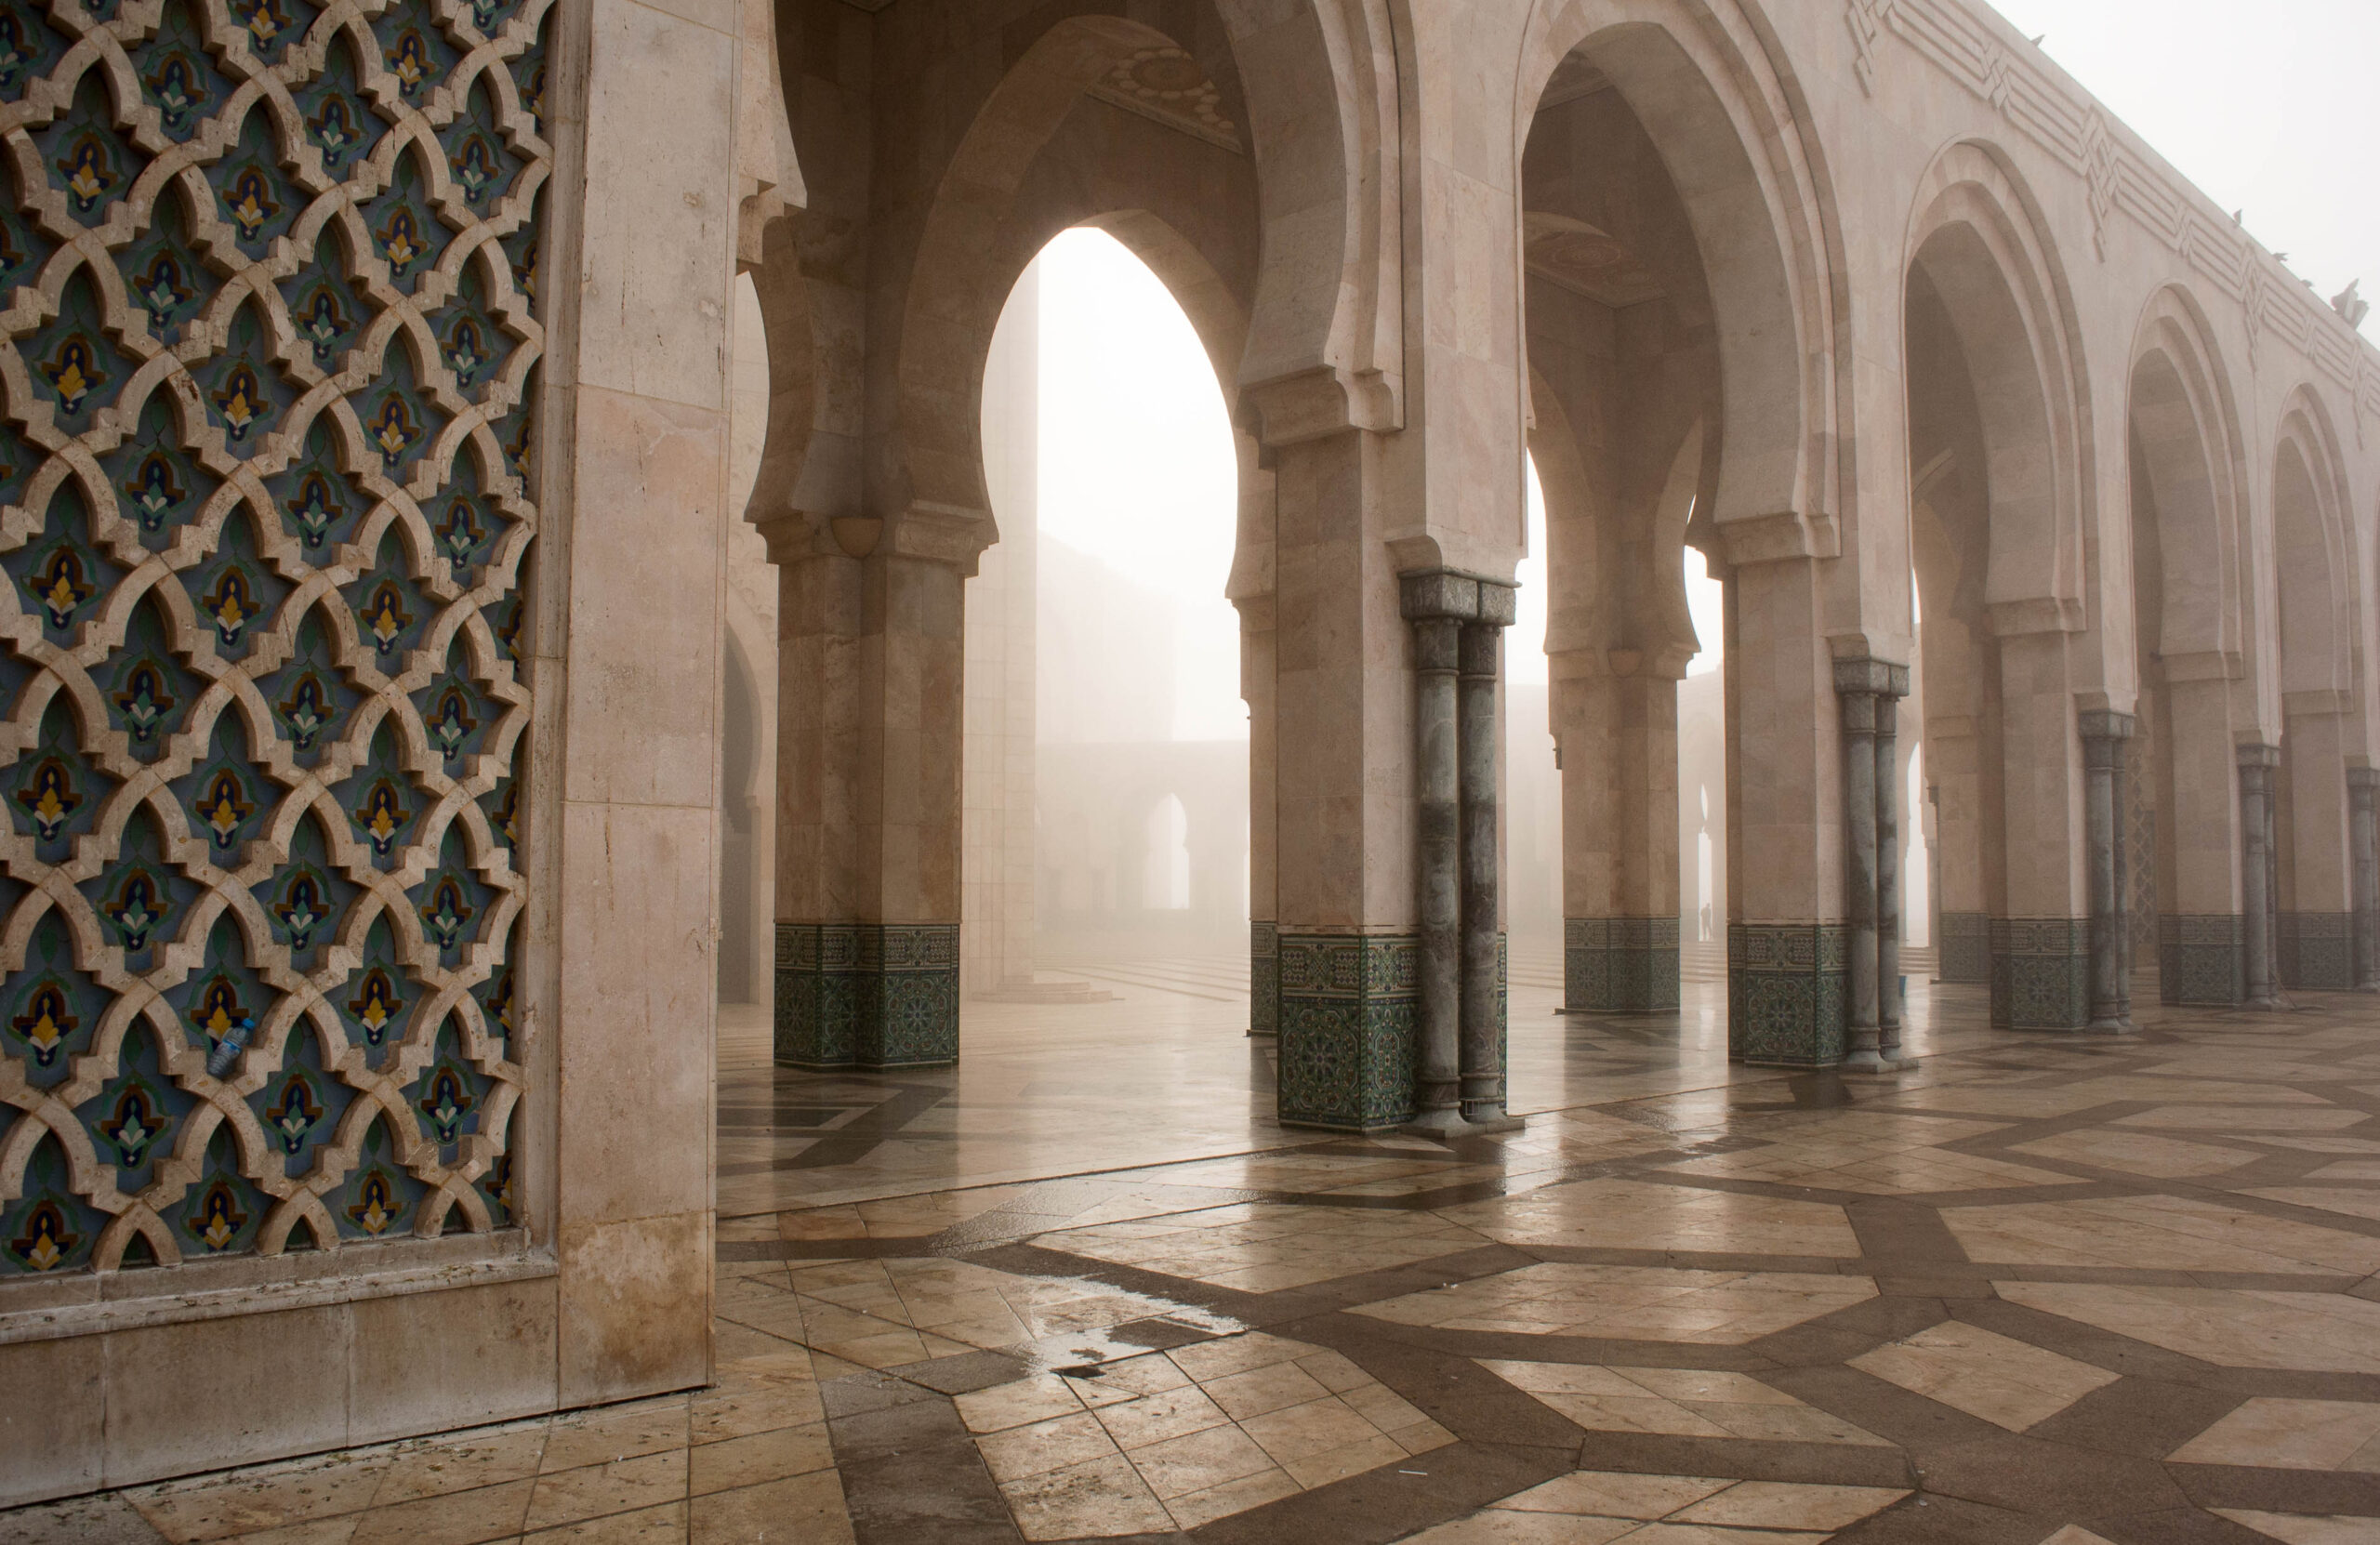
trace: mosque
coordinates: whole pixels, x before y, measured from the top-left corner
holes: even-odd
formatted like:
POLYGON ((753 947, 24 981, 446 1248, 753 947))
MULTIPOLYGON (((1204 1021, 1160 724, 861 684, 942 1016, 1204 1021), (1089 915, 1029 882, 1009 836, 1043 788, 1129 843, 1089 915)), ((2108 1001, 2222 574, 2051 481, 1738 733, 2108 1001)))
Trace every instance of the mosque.
POLYGON ((2322 297, 1982 0, 9 0, 0 7, 0 1542, 548 1542, 1854 1545, 2324 1545, 2380 1538, 2380 367, 2356 289, 2322 297), (1146 267, 1192 328, 1226 411, 1241 741, 1173 737, 1159 602, 1036 528, 1044 249, 1089 229, 1146 267))

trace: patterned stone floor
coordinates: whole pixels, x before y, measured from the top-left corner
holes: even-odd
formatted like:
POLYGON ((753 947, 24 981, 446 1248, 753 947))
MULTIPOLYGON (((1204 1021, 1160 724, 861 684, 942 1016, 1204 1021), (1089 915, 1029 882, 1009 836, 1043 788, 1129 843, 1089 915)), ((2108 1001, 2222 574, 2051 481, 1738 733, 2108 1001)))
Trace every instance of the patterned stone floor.
MULTIPOLYGON (((637 1405, 0 1513, 0 1541, 241 1539, 254 1545, 691 1540, 906 1545, 1082 1540, 1488 1545, 1794 1545, 1818 1541, 2043 1545, 2372 1545, 2380 1531, 2380 1002, 2307 994, 2288 1015, 2149 1012, 2123 1041, 1990 1034, 1977 989, 1921 989, 1913 998, 1919 1071, 1877 1081, 1729 1069, 1711 1050, 1709 993, 1669 1018, 1563 1022, 1514 984, 1514 1046, 1527 1130, 1447 1147, 1281 1132, 1263 1120, 1264 1055, 1222 1039, 1197 998, 1125 1047, 1147 1069, 1181 1065, 1192 1089, 1122 1098, 1037 1153, 1090 1157, 1038 1175, 998 1142, 998 1089, 1050 1113, 1127 1062, 1075 1063, 1106 1016, 1006 1045, 981 1030, 979 1070, 877 1083, 770 1071, 750 1036, 723 1037, 721 1152, 819 1206, 721 1205, 717 1387, 637 1405), (1124 1165, 1099 1165, 1098 1136, 1131 1126, 1124 1165), (1231 1104, 1168 1125, 1211 1080, 1231 1104)), ((1075 1014, 1127 1017, 1144 984, 1075 1014)))

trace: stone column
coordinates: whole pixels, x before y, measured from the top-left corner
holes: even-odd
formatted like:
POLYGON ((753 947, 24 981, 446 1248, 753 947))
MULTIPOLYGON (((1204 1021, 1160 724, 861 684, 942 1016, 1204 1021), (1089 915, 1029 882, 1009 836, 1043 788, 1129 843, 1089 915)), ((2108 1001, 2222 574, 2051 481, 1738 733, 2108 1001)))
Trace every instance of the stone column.
POLYGON ((2355 899, 2347 751, 2353 734, 2346 694, 2324 691, 2285 694, 2284 761, 2276 781, 2273 801, 2277 826, 2285 813, 2286 840, 2274 845, 2275 859, 2287 879, 2274 898, 2281 914, 2278 979, 2283 988, 2345 992, 2355 986, 2355 899))
POLYGON ((1875 700, 1875 759, 1877 865, 1877 986, 1879 1058, 1883 1065, 1907 1065, 1901 1054, 1902 1001, 1900 987, 1900 951, 1903 899, 1900 871, 1902 850, 1900 795, 1903 780, 1897 745, 1897 704, 1910 683, 1905 668, 1895 678, 1901 691, 1879 693, 1875 700))
POLYGON ((2089 898, 2090 1031, 2122 1034, 2130 1029, 2125 972, 2130 914, 2124 891, 2123 772, 2125 748, 2135 728, 2133 715, 2091 708, 2079 715, 2085 765, 2085 829, 2089 898))
POLYGON ((1250 1037, 1272 1037, 1277 1033, 1278 1015, 1276 810, 1277 721, 1275 706, 1276 657, 1271 595, 1237 600, 1240 619, 1242 695, 1250 715, 1249 775, 1250 827, 1249 870, 1250 1037))
POLYGON ((762 524, 780 571, 780 727, 775 1060, 788 1066, 873 1069, 948 1064, 958 1058, 963 635, 963 586, 983 528, 972 522, 912 512, 897 522, 778 517, 762 524))
POLYGON ((1435 568, 1399 575, 1400 610, 1412 629, 1415 684, 1415 852, 1419 995, 1415 1130, 1435 1137, 1505 1129, 1500 950, 1497 694, 1502 630, 1514 615, 1513 586, 1435 568))
POLYGON ((1407 576, 1401 588, 1403 607, 1412 626, 1416 686, 1416 859, 1419 925, 1420 1016, 1416 1099, 1418 1129, 1440 1135, 1461 1130, 1465 893, 1463 771, 1460 677, 1463 622, 1453 612, 1439 575, 1407 576))
POLYGON ((2242 909, 2245 916, 2246 1007, 2272 1010, 2285 1007, 2278 991, 2273 787, 2281 753, 2277 746, 2244 743, 2237 747, 2243 849, 2242 876, 2242 909))
POLYGON ((2159 939, 2161 997, 2166 1004, 2237 1007, 2247 998, 2242 860, 2246 848, 2234 717, 2238 657, 2209 654, 2166 656, 2162 660, 2163 720, 2153 726, 2171 808, 2159 811, 2161 860, 2171 865, 2171 878, 2161 877, 2159 939))
POLYGON ((1677 692, 1687 654, 1682 650, 1580 649, 1551 656, 1551 693, 1562 778, 1566 1011, 1645 1013, 1673 1010, 1679 1005, 1678 944, 1679 890, 1677 692))
POLYGON ((2361 993, 2380 993, 2380 812, 2375 809, 2376 795, 2380 795, 2380 769, 2365 766, 2349 766, 2346 772, 2350 815, 2350 858, 2353 891, 2354 937, 2353 990, 2361 993))
POLYGON ((1342 429, 1273 444, 1277 528, 1275 603, 1276 911, 1278 1116, 1285 1125, 1368 1132, 1400 1127, 1413 1118, 1419 972, 1410 632, 1391 553, 1373 527, 1382 501, 1377 436, 1362 429, 1342 429))
POLYGON ((1460 646, 1459 719, 1461 846, 1461 1084, 1462 1118, 1474 1130, 1491 1131, 1518 1128, 1505 1114, 1503 996, 1501 965, 1497 703, 1502 632, 1515 615, 1515 589, 1513 586, 1480 580, 1476 618, 1462 624, 1460 646))
POLYGON ((1835 660, 1833 668, 1842 745, 1842 802, 1846 957, 1844 1069, 1852 1071, 1893 1071, 1904 1065, 1897 1055, 1900 1013, 1897 993, 1898 913, 1897 703, 1909 688, 1908 667, 1866 657, 1835 660))
POLYGON ((1925 768, 1936 817, 1934 837, 1937 980, 1950 984, 1987 984, 1990 977, 1990 915, 1983 854, 1983 743, 1973 715, 1929 716, 1924 725, 1925 768))
POLYGON ((1833 779, 1841 775, 1825 697, 1833 688, 1831 653, 1821 633, 1817 565, 1804 559, 1733 563, 1726 596, 1728 825, 1728 1037, 1731 1061, 1807 1068, 1838 1065, 1846 1050, 1844 1009, 1848 999, 1842 851, 1832 839, 1842 798, 1833 779))
POLYGON ((1997 1029, 2079 1032, 2090 1023, 2090 927, 2082 810, 2085 777, 2074 713, 2080 635, 2051 627, 2020 627, 2023 619, 1997 615, 2000 693, 1992 725, 1996 727, 2000 821, 1988 862, 1998 866, 2003 878, 1991 921, 1990 1024, 1997 1029))
POLYGON ((1835 662, 1842 751, 1842 792, 1848 970, 1846 1046, 1843 1065, 1849 1070, 1876 1071, 1881 1065, 1877 990, 1877 879, 1875 679, 1881 668, 1877 662, 1864 659, 1835 662))

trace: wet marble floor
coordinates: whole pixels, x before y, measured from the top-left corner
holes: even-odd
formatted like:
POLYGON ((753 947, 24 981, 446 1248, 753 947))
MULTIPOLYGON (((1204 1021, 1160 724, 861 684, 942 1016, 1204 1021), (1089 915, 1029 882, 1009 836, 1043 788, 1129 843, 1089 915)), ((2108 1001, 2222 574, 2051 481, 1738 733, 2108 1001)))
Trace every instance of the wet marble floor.
POLYGON ((687 1540, 919 1545, 1097 1539, 1457 1545, 1801 1545, 1805 1542, 2369 1545, 2380 1532, 2380 1003, 2310 994, 2288 1015, 2145 1010, 2138 1037, 2106 1040, 1990 1033, 1977 988, 1913 990, 1914 1073, 1869 1081, 1727 1067, 1713 984, 1692 981, 1680 1016, 1563 1020, 1543 970, 1514 960, 1512 1063, 1525 1132, 1453 1145, 1285 1131, 1267 1119, 1269 1056, 1229 992, 1169 990, 1161 961, 1119 975, 1111 1004, 972 1008, 962 1068, 879 1080, 773 1070, 758 1021, 733 1017, 721 1036, 717 1385, 658 1400, 0 1513, 0 1540, 241 1540, 252 1545, 687 1540))

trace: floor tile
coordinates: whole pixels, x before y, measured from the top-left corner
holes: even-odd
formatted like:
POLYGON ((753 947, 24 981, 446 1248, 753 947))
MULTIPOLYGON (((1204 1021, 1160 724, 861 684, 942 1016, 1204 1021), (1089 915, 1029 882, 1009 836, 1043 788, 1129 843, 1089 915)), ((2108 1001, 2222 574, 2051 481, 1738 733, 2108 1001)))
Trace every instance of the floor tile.
POLYGON ((1581 1427, 1592 1431, 1647 1433, 1694 1437, 1884 1446, 1884 1440, 1751 1377, 1728 1372, 1489 1361, 1483 1366, 1581 1427))
POLYGON ((2082 1396, 2116 1380, 2118 1374, 1954 1320, 1940 1324, 1849 1360, 1849 1366, 2018 1433, 2067 1407, 2082 1396))
POLYGON ((2003 1282, 1996 1286, 2002 1298, 2228 1367, 2369 1373, 2380 1372, 2380 1305, 2343 1295, 2035 1282, 2003 1282))
POLYGON ((1037 1541, 1167 1531, 1174 1526, 1172 1519, 1129 1461, 1119 1455, 1053 1471, 1001 1487, 1025 1538, 1037 1541))
POLYGON ((2221 1515, 2286 1545, 2367 1545, 2380 1534, 2380 1520, 2366 1516, 2292 1514, 2237 1509, 2220 1508, 2213 1510, 2221 1515))
POLYGON ((2246 1402, 2169 1456, 2175 1462, 2380 1472, 2380 1405, 2324 1400, 2297 1400, 2260 1397, 2246 1402))

